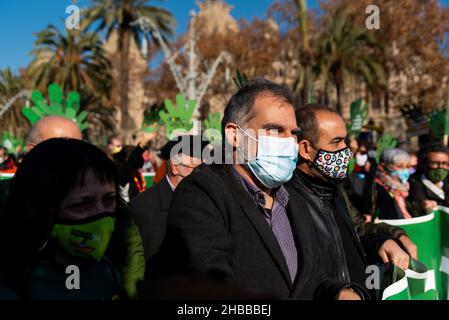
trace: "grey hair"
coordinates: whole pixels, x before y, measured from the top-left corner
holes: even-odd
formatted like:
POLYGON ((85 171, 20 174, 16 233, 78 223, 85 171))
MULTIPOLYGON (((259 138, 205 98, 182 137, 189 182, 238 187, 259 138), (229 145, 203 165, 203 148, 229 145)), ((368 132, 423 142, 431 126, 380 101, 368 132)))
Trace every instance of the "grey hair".
POLYGON ((225 139, 225 126, 231 122, 235 123, 244 128, 246 124, 253 116, 252 109, 256 98, 263 94, 281 99, 294 107, 294 96, 292 92, 289 88, 274 83, 264 79, 255 79, 250 81, 245 85, 235 94, 231 98, 225 108, 222 123, 222 134, 225 139))
POLYGON ((402 149, 398 148, 392 148, 388 149, 385 149, 382 153, 380 161, 381 163, 390 164, 396 164, 401 161, 409 161, 410 159, 410 154, 406 151, 402 149))

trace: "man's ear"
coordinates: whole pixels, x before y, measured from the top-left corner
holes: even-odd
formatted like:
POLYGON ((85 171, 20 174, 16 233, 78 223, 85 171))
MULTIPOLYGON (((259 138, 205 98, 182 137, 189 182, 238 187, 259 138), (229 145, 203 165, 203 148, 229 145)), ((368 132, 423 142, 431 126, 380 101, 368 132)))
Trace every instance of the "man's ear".
POLYGON ((235 148, 239 147, 241 145, 240 138, 238 132, 238 128, 236 124, 234 123, 227 123, 225 127, 225 138, 227 143, 235 148))
POLYGON ((169 161, 169 165, 170 169, 172 175, 175 176, 179 175, 179 172, 178 167, 175 163, 175 162, 171 160, 167 160, 169 161))
POLYGON ((315 151, 312 147, 310 143, 306 140, 302 140, 298 143, 299 147, 299 157, 307 161, 313 162, 316 154, 315 155, 315 151))

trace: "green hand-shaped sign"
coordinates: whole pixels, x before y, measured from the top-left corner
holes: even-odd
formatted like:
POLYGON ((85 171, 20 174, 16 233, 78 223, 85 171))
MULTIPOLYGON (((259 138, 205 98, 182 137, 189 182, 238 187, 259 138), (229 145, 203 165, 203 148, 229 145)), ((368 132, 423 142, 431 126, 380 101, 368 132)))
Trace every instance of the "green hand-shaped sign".
POLYGON ((419 123, 425 120, 425 116, 422 110, 422 108, 413 104, 414 105, 405 105, 400 108, 400 110, 403 115, 406 119, 408 123, 419 123))
POLYGON ((176 95, 176 106, 174 106, 171 100, 167 99, 165 101, 165 105, 167 112, 163 111, 159 111, 159 115, 165 127, 167 136, 170 140, 172 133, 176 130, 190 131, 193 127, 192 118, 196 103, 194 100, 187 101, 183 95, 176 95))
POLYGON ((38 90, 34 90, 31 96, 35 106, 31 107, 24 107, 22 110, 23 115, 34 125, 39 120, 44 117, 53 115, 60 116, 70 119, 78 125, 81 131, 87 129, 88 125, 86 121, 87 115, 86 110, 79 113, 80 103, 80 95, 76 92, 70 92, 67 97, 67 101, 64 101, 63 93, 61 87, 55 83, 48 86, 48 92, 50 103, 50 105, 47 104, 43 96, 38 90))
POLYGON ((445 135, 449 135, 449 79, 448 81, 448 85, 447 83, 448 91, 446 105, 446 112, 445 116, 444 133, 445 135))
POLYGON ((393 134, 388 134, 384 133, 380 138, 377 143, 376 155, 376 159, 377 163, 379 163, 382 152, 386 149, 392 148, 396 147, 398 141, 394 138, 393 134))
POLYGON ((154 107, 149 109, 144 112, 144 117, 142 127, 142 131, 144 132, 151 133, 156 132, 161 121, 159 114, 158 107, 154 107))
POLYGON ((351 118, 350 122, 347 126, 348 135, 353 136, 358 136, 363 126, 363 124, 368 114, 368 104, 364 103, 362 108, 362 105, 363 101, 360 97, 359 99, 351 104, 350 110, 351 118))
POLYGON ((431 112, 430 111, 428 118, 429 125, 432 132, 435 138, 440 139, 442 139, 445 132, 445 117, 444 113, 440 110, 435 110, 431 112))
POLYGON ((222 127, 221 126, 221 116, 219 112, 216 112, 214 116, 212 113, 209 113, 208 118, 204 120, 205 134, 205 135, 209 140, 212 143, 220 143, 222 139, 221 134, 222 127))
POLYGON ((237 69, 236 73, 236 77, 233 78, 233 80, 238 89, 240 89, 244 86, 249 82, 247 75, 244 72, 243 74, 237 69))

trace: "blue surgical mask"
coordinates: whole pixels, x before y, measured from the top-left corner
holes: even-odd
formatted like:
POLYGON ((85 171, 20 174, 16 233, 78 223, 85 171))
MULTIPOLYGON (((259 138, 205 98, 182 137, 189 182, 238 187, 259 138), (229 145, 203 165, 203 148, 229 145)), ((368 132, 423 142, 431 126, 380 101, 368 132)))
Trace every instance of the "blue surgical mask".
POLYGON ((392 170, 390 174, 393 177, 398 176, 399 180, 403 183, 407 182, 410 176, 410 173, 408 169, 402 169, 400 170, 392 170))
POLYGON ((246 135, 258 143, 258 149, 256 158, 248 161, 247 166, 256 178, 265 186, 270 189, 278 187, 290 180, 296 167, 298 156, 298 145, 293 137, 283 138, 268 136, 259 136, 259 139, 255 139, 248 134, 244 130, 240 128, 246 135))

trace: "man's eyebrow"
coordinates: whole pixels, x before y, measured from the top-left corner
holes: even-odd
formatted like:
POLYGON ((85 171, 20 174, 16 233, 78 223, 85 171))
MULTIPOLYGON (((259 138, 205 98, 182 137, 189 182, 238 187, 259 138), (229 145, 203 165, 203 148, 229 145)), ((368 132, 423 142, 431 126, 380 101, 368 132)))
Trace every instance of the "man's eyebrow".
POLYGON ((331 143, 338 142, 339 142, 345 139, 345 137, 334 137, 331 141, 331 143))
POLYGON ((262 126, 263 129, 276 129, 285 130, 286 128, 286 127, 280 124, 276 123, 267 123, 262 126))

